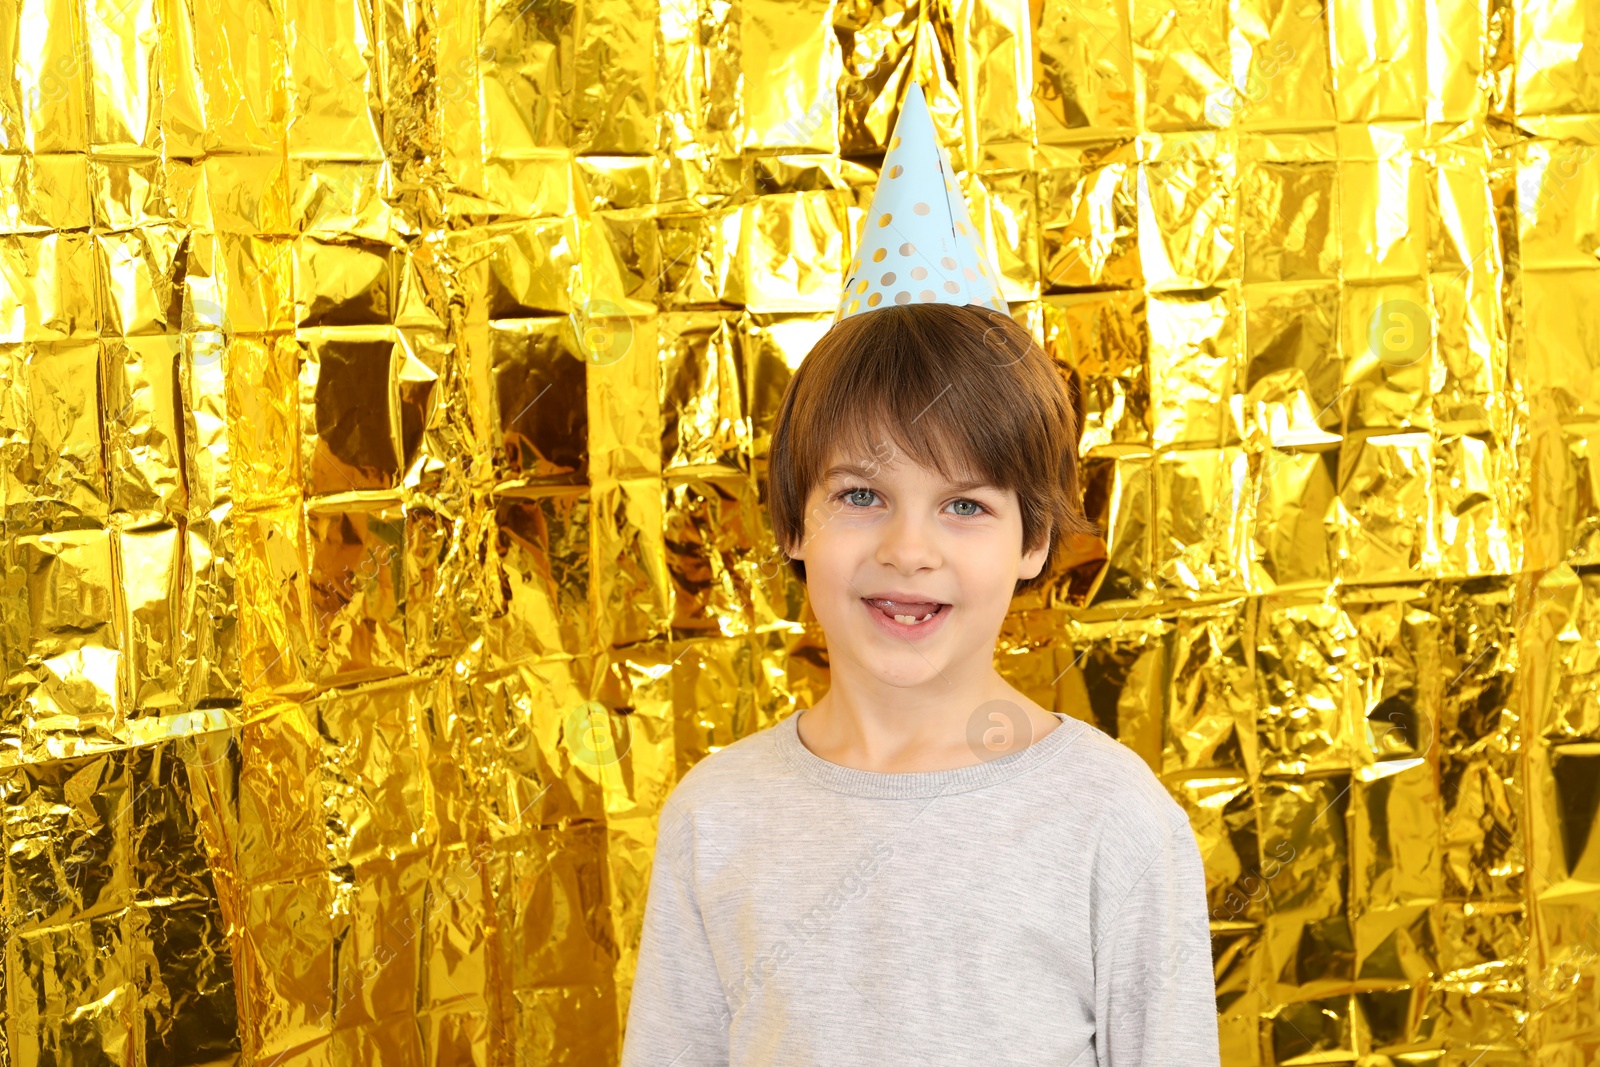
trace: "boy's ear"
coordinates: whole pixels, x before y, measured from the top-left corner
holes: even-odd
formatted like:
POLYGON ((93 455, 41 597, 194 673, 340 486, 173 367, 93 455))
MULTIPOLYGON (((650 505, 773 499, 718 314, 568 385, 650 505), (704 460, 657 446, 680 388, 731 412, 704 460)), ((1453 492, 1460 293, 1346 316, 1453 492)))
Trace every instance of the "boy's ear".
POLYGON ((1049 552, 1050 546, 1054 537, 1053 528, 1046 537, 1036 549, 1024 553, 1021 558, 1018 575, 1019 580, 1029 580, 1037 576, 1041 572, 1049 552))

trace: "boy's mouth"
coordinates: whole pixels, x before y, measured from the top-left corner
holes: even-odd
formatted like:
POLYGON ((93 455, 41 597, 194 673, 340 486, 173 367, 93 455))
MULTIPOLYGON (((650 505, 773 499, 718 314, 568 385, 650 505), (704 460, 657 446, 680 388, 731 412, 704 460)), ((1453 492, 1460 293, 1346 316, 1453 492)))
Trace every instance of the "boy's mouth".
POLYGON ((923 624, 931 620, 950 606, 944 603, 921 600, 878 598, 862 598, 865 603, 874 608, 884 616, 904 625, 914 626, 923 624))

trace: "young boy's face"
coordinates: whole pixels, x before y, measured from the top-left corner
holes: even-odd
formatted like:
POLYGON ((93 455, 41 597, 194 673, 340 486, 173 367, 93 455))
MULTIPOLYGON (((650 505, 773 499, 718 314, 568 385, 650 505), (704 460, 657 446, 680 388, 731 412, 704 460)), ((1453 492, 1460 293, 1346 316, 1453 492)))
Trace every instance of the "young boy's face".
POLYGON ((809 600, 827 636, 830 659, 838 668, 842 660, 892 686, 909 687, 936 681, 951 682, 953 674, 992 669, 993 648, 1018 580, 1036 576, 1044 564, 1048 544, 1023 554, 1021 513, 1015 491, 947 480, 898 452, 887 461, 836 454, 806 503, 806 542, 790 555, 804 561, 809 600))

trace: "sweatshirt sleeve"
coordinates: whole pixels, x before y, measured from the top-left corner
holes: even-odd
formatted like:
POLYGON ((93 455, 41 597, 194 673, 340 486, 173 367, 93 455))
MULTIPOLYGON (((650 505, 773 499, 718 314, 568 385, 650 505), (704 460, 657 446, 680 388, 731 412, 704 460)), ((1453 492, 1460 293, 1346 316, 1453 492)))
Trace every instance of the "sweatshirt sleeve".
POLYGON ((1096 1057, 1098 1067, 1220 1067, 1219 1034, 1203 861, 1187 820, 1166 837, 1105 928, 1096 933, 1094 960, 1096 1015, 1096 1057))
POLYGON ((661 813, 621 1057, 621 1067, 724 1067, 728 1062, 730 1013, 703 923, 693 876, 693 837, 691 820, 668 800, 661 813))

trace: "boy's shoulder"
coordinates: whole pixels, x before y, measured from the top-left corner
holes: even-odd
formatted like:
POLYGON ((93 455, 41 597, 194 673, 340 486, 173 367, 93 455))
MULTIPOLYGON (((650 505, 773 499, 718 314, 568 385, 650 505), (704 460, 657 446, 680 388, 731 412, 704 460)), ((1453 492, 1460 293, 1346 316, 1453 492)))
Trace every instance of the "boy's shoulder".
POLYGON ((1146 838, 1190 826, 1189 816, 1146 760, 1137 752, 1091 722, 1069 716, 1061 728, 1077 731, 1057 758, 1044 768, 1068 799, 1108 831, 1123 832, 1146 838))
POLYGON ((772 779, 785 773, 783 761, 776 747, 776 730, 783 725, 781 721, 749 734, 703 757, 685 772, 671 791, 668 804, 686 815, 725 803, 742 805, 749 801, 760 801, 772 779))
MULTIPOLYGON (((1082 829, 1094 828, 1124 837, 1130 844, 1151 844, 1162 834, 1190 824, 1188 815, 1142 756, 1092 723, 1069 715, 1056 729, 1070 731, 1059 753, 1023 777, 1035 777, 1033 786, 1057 801, 1067 801, 1080 818, 1072 820, 1082 829)), ((782 719, 705 756, 686 772, 672 791, 668 804, 683 816, 722 809, 747 817, 771 804, 776 784, 793 779, 793 771, 778 748, 778 732, 789 725, 782 719)))

